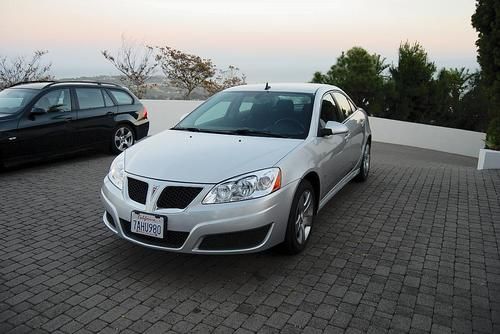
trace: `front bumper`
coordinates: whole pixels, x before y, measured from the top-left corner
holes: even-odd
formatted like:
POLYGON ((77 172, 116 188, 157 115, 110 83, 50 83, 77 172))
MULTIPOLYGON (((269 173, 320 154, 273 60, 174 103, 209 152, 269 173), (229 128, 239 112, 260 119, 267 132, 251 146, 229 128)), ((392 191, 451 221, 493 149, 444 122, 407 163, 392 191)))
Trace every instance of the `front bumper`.
MULTIPOLYGON (((289 184, 277 191, 265 197, 245 201, 221 204, 202 205, 201 201, 214 185, 196 185, 204 188, 185 209, 157 209, 152 195, 148 193, 148 198, 145 204, 141 204, 132 200, 128 196, 126 181, 122 191, 115 187, 106 176, 101 192, 101 197, 106 211, 103 216, 104 224, 112 231, 127 240, 143 246, 161 250, 186 253, 221 254, 249 253, 265 250, 283 242, 285 235, 291 205, 298 181, 289 184), (132 211, 137 211, 164 216, 168 218, 165 241, 160 243, 156 240, 131 233, 129 228, 132 211), (256 242, 238 242, 238 238, 247 238, 251 236, 256 242)), ((134 175, 133 177, 156 187, 159 194, 166 186, 181 186, 185 184, 145 179, 134 175)))

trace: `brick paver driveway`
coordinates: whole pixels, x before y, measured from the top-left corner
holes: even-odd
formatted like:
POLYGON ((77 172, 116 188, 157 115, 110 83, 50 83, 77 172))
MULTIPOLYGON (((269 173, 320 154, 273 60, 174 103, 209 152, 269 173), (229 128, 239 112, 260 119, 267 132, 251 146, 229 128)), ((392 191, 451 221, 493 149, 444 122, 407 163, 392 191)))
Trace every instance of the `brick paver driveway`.
POLYGON ((291 257, 271 252, 241 256, 199 256, 172 254, 145 249, 115 237, 100 221, 102 210, 99 198, 99 189, 112 157, 97 154, 0 173, 0 332, 80 332, 127 333, 200 332, 343 332, 466 332, 500 333, 500 203, 500 173, 496 171, 477 172, 474 159, 393 145, 375 144, 373 150, 374 163, 369 181, 364 184, 351 183, 330 202, 318 217, 309 247, 305 253, 291 257))

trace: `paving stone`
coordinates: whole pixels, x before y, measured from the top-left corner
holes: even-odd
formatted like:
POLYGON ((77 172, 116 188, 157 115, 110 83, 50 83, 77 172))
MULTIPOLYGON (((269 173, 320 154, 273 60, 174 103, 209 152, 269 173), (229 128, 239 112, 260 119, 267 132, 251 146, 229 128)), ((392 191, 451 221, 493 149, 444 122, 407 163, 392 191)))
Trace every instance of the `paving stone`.
POLYGON ((500 333, 500 257, 500 171, 476 171, 475 159, 395 145, 373 143, 371 178, 365 183, 350 183, 332 199, 316 217, 315 228, 306 251, 293 257, 283 256, 272 251, 255 254, 227 256, 200 256, 177 254, 146 249, 120 239, 105 228, 101 221, 103 211, 98 191, 114 157, 93 152, 71 158, 15 168, 0 172, 0 195, 1 234, 0 269, 0 333, 168 333, 247 333, 251 332, 268 333, 500 333))

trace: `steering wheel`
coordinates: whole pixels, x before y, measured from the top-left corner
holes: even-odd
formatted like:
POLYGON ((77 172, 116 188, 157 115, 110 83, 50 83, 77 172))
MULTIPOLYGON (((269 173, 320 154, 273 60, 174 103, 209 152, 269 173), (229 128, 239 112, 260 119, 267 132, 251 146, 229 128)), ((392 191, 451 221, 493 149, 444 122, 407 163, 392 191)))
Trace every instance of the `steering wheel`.
POLYGON ((278 126, 282 123, 286 123, 290 124, 296 128, 300 129, 301 134, 302 133, 305 132, 305 128, 303 124, 296 120, 291 118, 285 118, 277 120, 274 124, 274 126, 278 126))

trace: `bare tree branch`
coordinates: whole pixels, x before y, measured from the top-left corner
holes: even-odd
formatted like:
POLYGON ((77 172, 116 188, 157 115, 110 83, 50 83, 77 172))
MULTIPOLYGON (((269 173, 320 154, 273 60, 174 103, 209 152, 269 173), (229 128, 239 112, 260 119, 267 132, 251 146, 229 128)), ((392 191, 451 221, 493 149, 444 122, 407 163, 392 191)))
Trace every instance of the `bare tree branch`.
POLYGON ((0 56, 0 90, 20 82, 31 81, 51 80, 53 78, 49 74, 52 64, 50 63, 46 64, 42 64, 41 59, 48 51, 44 50, 36 50, 30 60, 24 56, 20 56, 10 59, 0 56))
POLYGON ((140 98, 143 98, 149 85, 147 82, 152 76, 157 66, 154 55, 154 48, 147 46, 139 47, 129 42, 122 36, 122 45, 114 57, 108 50, 101 51, 102 55, 110 62, 114 65, 114 67, 125 76, 120 79, 128 85, 132 92, 140 98))
POLYGON ((223 90, 234 86, 245 85, 246 83, 246 78, 245 74, 240 74, 239 70, 240 69, 232 65, 231 65, 225 70, 217 69, 217 76, 213 79, 206 81, 204 87, 210 95, 212 95, 223 90))

